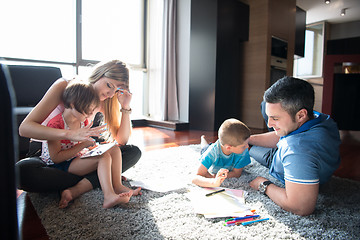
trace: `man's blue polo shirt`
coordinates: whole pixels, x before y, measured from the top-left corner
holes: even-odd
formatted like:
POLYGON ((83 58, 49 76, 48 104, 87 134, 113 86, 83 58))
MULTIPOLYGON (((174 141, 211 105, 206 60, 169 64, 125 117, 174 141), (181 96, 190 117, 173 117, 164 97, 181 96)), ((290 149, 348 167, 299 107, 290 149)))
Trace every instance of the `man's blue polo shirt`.
POLYGON ((305 123, 298 129, 285 136, 281 137, 277 145, 278 149, 274 155, 272 164, 269 173, 285 184, 285 180, 296 183, 307 184, 311 184, 324 183, 328 181, 335 170, 339 167, 340 161, 339 147, 341 142, 337 125, 328 115, 320 113, 314 111, 315 118, 305 123))

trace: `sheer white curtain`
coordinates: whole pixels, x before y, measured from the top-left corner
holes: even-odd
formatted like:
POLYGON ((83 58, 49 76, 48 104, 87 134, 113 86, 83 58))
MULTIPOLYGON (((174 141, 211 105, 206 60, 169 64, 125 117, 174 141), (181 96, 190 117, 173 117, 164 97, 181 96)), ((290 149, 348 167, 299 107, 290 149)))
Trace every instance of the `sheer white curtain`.
POLYGON ((148 67, 149 111, 149 116, 155 119, 162 120, 179 120, 179 116, 176 72, 176 0, 154 0, 149 1, 148 38, 148 67))

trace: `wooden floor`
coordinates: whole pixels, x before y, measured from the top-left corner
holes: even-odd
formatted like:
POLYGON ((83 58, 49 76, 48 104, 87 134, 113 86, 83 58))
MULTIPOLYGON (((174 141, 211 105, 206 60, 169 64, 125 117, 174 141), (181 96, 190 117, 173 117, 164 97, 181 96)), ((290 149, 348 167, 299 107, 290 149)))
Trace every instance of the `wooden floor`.
MULTIPOLYGON (((200 144, 200 135, 205 135, 208 141, 214 142, 217 138, 217 132, 191 131, 173 131, 164 129, 147 127, 134 128, 130 142, 128 143, 136 144, 144 152, 153 150, 192 144, 200 144)), ((19 226, 22 239, 35 239, 44 240, 49 238, 29 198, 25 192, 18 191, 18 210, 19 226)), ((342 133, 343 142, 341 149, 342 163, 336 174, 341 177, 354 179, 360 181, 360 138, 357 134, 347 133, 342 133)), ((252 133, 257 133, 260 131, 253 130, 252 133)))

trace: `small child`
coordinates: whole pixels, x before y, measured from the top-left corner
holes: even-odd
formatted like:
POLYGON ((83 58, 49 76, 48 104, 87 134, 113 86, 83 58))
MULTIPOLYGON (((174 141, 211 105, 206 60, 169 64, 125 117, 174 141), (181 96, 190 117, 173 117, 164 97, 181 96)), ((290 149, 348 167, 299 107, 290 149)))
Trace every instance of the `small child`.
POLYGON ((218 132, 218 140, 213 144, 208 144, 204 136, 201 136, 201 150, 200 165, 196 175, 192 181, 195 184, 201 187, 219 187, 226 178, 240 177, 241 174, 244 167, 250 163, 250 156, 248 152, 250 132, 249 128, 242 122, 236 119, 227 119, 221 125, 218 132))
MULTIPOLYGON (((120 148, 116 145, 103 154, 99 156, 84 158, 80 158, 82 154, 88 150, 87 148, 93 146, 95 142, 91 141, 75 142, 67 140, 49 140, 43 143, 41 159, 50 167, 56 168, 76 175, 83 176, 97 170, 100 183, 104 196, 103 208, 109 208, 122 203, 127 203, 134 192, 130 189, 124 186, 121 181, 122 163, 122 158, 120 148)), ((91 127, 88 119, 93 119, 94 115, 100 104, 99 98, 91 84, 76 80, 72 80, 65 89, 62 98, 65 107, 64 112, 56 116, 49 121, 47 126, 60 129, 69 129, 73 130, 91 127)), ((70 190, 67 189, 62 192, 59 207, 62 208, 66 207, 73 197, 70 190)), ((136 195, 139 189, 135 190, 136 195)), ((88 181, 84 179, 80 181, 88 181)))

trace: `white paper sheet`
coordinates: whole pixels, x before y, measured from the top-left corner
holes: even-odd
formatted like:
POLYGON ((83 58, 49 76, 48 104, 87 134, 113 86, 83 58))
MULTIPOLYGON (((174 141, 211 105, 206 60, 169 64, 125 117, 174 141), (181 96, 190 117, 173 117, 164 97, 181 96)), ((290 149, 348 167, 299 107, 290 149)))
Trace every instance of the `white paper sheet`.
POLYGON ((116 145, 116 142, 111 142, 113 143, 101 144, 99 145, 93 149, 81 156, 80 158, 84 158, 96 156, 101 155, 107 151, 112 147, 116 145))
POLYGON ((132 180, 129 181, 130 185, 134 187, 140 187, 143 189, 145 189, 157 192, 165 192, 172 191, 183 188, 185 186, 184 184, 179 182, 163 181, 156 181, 156 179, 153 179, 153 181, 144 182, 140 181, 132 180))

